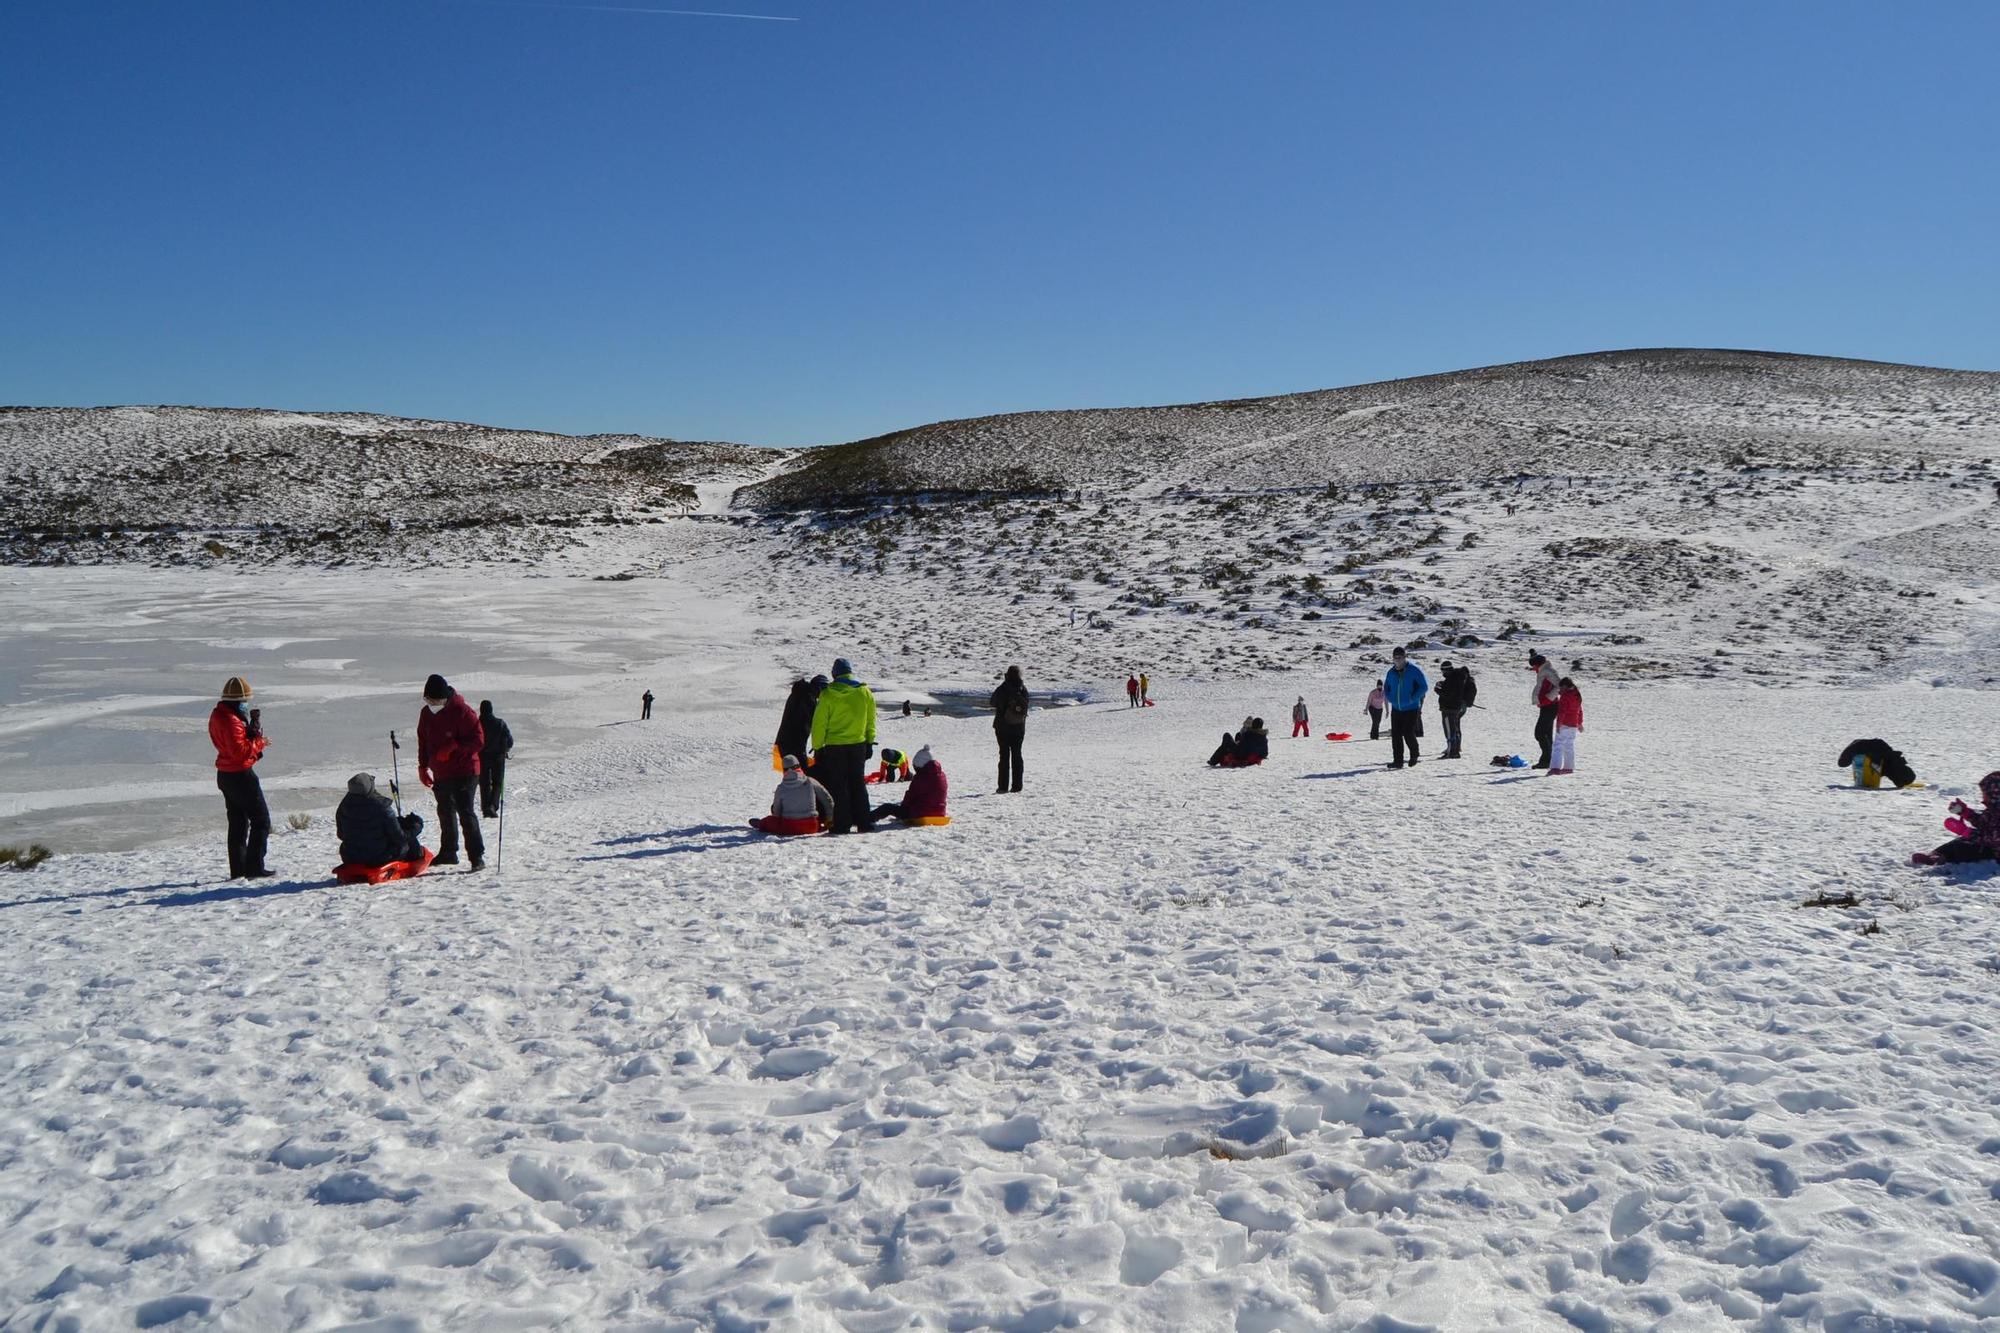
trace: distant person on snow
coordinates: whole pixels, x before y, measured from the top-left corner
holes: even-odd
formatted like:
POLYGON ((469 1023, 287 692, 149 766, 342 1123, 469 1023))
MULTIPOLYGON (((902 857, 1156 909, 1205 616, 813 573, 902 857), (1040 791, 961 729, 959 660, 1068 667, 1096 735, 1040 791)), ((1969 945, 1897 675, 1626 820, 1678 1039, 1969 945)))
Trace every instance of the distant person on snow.
POLYGON ((440 674, 431 674, 424 686, 425 705, 418 722, 418 769, 420 782, 435 791, 440 824, 439 851, 432 864, 457 865, 461 831, 472 871, 483 870, 483 838, 474 804, 484 739, 479 716, 440 674))
POLYGON ((1136 675, 1129 675, 1126 684, 1126 689, 1128 696, 1128 708, 1135 708, 1139 706, 1140 700, 1139 694, 1140 688, 1136 675))
POLYGON ((642 706, 641 721, 649 720, 655 696, 648 688, 642 695, 642 706))
POLYGON ((1982 777, 1978 786, 1984 809, 1975 810, 1958 800, 1951 801, 1945 827, 1957 836, 1932 851, 1913 853, 1912 863, 1919 866, 2000 861, 2000 770, 1982 777))
POLYGON ((823 674, 808 680, 801 678, 793 682, 786 700, 774 746, 775 755, 804 756, 811 742, 814 715, 820 694, 828 682, 823 674))
POLYGON ((901 713, 904 718, 910 718, 913 714, 912 702, 907 699, 902 704, 901 713))
POLYGON ((1219 745, 1206 763, 1211 767, 1237 768, 1260 765, 1268 756, 1268 738, 1263 719, 1252 716, 1245 719, 1242 728, 1233 736, 1225 733, 1219 745))
POLYGON ((1886 777, 1897 789, 1907 787, 1916 782, 1917 776, 1901 752, 1879 738, 1853 740, 1841 753, 1836 766, 1851 768, 1854 787, 1877 789, 1886 777))
MULTIPOLYGON (((1022 752, 1031 699, 1019 665, 1009 665, 1001 683, 989 696, 989 704, 994 710, 994 728, 998 750, 998 775, 996 794, 1020 793, 1025 765, 1022 752)), ((1131 687, 1136 691, 1136 680, 1131 687)))
POLYGON ((1383 681, 1379 679, 1367 697, 1365 708, 1371 719, 1371 740, 1380 738, 1380 723, 1387 704, 1383 681))
POLYGON ((1143 671, 1139 675, 1139 700, 1142 707, 1149 703, 1150 680, 1149 674, 1143 671))
POLYGON ((786 834, 811 833, 831 827, 835 816, 835 802, 826 787, 806 774, 799 757, 788 753, 782 756, 783 777, 774 792, 768 817, 751 821, 753 826, 767 833, 786 834))
POLYGON ((1560 679, 1556 670, 1541 652, 1530 652, 1527 668, 1535 675, 1531 690, 1531 701, 1538 711, 1538 718, 1534 731, 1535 738, 1540 748, 1539 758, 1530 767, 1547 770, 1551 762, 1551 753, 1560 688, 1560 679))
POLYGON ((835 802, 831 833, 844 834, 867 826, 869 806, 865 769, 876 740, 877 708, 870 688, 854 679, 851 665, 844 657, 834 662, 831 682, 819 694, 812 717, 810 739, 816 758, 815 770, 835 802))
POLYGON ((504 796, 504 778, 506 763, 514 742, 509 726, 494 714, 491 700, 482 700, 478 708, 483 738, 478 783, 481 812, 483 818, 497 818, 504 796))
POLYGON ((1469 668, 1455 665, 1448 659, 1441 663, 1440 677, 1435 692, 1443 726, 1446 748, 1440 757, 1450 759, 1462 758, 1462 718, 1476 699, 1477 684, 1469 668))
POLYGON ((1583 728, 1584 709, 1580 691, 1571 678, 1564 677, 1560 679, 1556 716, 1556 726, 1553 738, 1551 766, 1548 770, 1548 776, 1574 774, 1577 738, 1583 728))
POLYGON ((336 827, 343 864, 376 868, 395 862, 418 860, 422 854, 420 840, 423 820, 413 812, 398 818, 389 798, 377 791, 375 775, 359 772, 350 778, 346 793, 336 810, 336 827))
POLYGON ((906 824, 920 818, 947 817, 948 784, 945 773, 927 745, 914 755, 915 773, 900 802, 884 804, 874 808, 870 816, 871 824, 885 818, 894 818, 906 824))
POLYGON ((1309 713, 1304 697, 1299 695, 1292 709, 1292 719, 1293 725, 1292 738, 1309 737, 1310 733, 1309 713))
POLYGON ((209 737, 216 751, 216 783, 225 800, 227 819, 227 853, 231 879, 261 879, 276 874, 264 864, 271 819, 254 767, 269 745, 261 729, 261 710, 247 708, 253 690, 243 677, 228 678, 208 722, 209 737))
POLYGON ((1391 768, 1405 767, 1405 748, 1408 754, 1408 764, 1414 767, 1419 761, 1419 743, 1422 732, 1422 705, 1429 692, 1429 681, 1419 667, 1407 660, 1406 650, 1398 647, 1392 653, 1393 665, 1383 678, 1383 692, 1390 708, 1392 755, 1391 768))

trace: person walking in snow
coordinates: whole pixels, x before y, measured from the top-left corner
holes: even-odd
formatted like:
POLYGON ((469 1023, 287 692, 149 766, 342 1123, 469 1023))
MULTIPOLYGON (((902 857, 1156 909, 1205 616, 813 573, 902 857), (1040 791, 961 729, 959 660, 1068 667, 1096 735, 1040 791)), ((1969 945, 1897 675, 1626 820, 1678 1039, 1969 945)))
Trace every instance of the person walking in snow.
POLYGON ((994 710, 994 728, 999 755, 996 794, 1020 793, 1024 767, 1022 750, 1031 702, 1019 665, 1009 665, 1001 684, 989 695, 989 704, 994 710))
POLYGON ((1135 708, 1139 706, 1139 682, 1136 675, 1129 675, 1126 684, 1126 690, 1128 697, 1128 708, 1135 708))
POLYGON ((1366 700, 1366 710, 1371 719, 1371 740, 1380 738, 1380 724, 1387 702, 1383 681, 1379 678, 1366 700))
POLYGON ((1310 733, 1309 714, 1303 695, 1299 695, 1292 709, 1292 717, 1293 725, 1292 738, 1309 737, 1310 733))
POLYGON ((1551 764, 1551 753, 1560 689, 1560 679, 1556 670, 1539 650, 1529 654, 1528 667, 1535 676, 1531 691, 1531 702, 1539 710, 1534 734, 1540 749, 1539 757, 1532 767, 1546 770, 1551 764))
POLYGON ((1577 738, 1583 728, 1583 703, 1580 691, 1571 678, 1563 677, 1559 680, 1555 730, 1553 736, 1551 765, 1546 775, 1565 775, 1574 773, 1577 738))
POLYGON ((395 862, 417 860, 422 854, 420 839, 423 822, 413 811, 399 820, 389 798, 378 791, 374 774, 356 772, 348 782, 347 791, 336 811, 336 830, 343 865, 376 868, 395 862))
POLYGON ((801 761, 795 754, 782 755, 783 777, 774 792, 769 816, 751 821, 752 826, 764 832, 778 834, 803 834, 831 828, 835 813, 835 802, 826 787, 806 774, 801 761))
POLYGON ((1949 804, 1945 828, 1956 836, 1929 852, 1917 852, 1912 855, 1912 865, 1923 866, 2000 861, 2000 770, 1989 773, 1979 781, 1978 788, 1984 808, 1975 810, 1959 799, 1949 804))
POLYGON ((803 678, 796 679, 792 684, 784 706, 774 746, 777 755, 803 756, 811 743, 814 715, 821 692, 828 682, 826 675, 817 675, 810 682, 803 678))
POLYGON ((948 782, 944 771, 927 744, 914 755, 915 772, 908 788, 899 802, 875 806, 870 815, 870 825, 885 818, 894 818, 907 824, 921 818, 948 818, 947 808, 948 782))
POLYGON ((877 708, 870 688, 854 679, 851 664, 844 657, 834 662, 831 681, 818 695, 812 718, 810 734, 816 773, 835 801, 831 833, 842 834, 867 827, 869 806, 866 784, 866 764, 873 751, 877 732, 877 708))
POLYGON ((229 677, 208 722, 208 733, 216 752, 216 784, 224 798, 227 818, 227 855, 231 879, 262 879, 276 874, 265 863, 271 817, 254 769, 269 744, 261 729, 261 710, 246 707, 253 693, 245 677, 229 677))
POLYGON ((642 695, 642 708, 641 721, 650 720, 652 706, 655 696, 648 688, 642 695))
POLYGON ((1147 672, 1141 671, 1138 678, 1139 682, 1139 705, 1143 707, 1149 705, 1150 676, 1147 672))
POLYGON ((1399 647, 1392 653, 1393 665, 1384 677, 1382 689, 1390 710, 1392 761, 1389 766, 1400 769, 1405 766, 1405 748, 1408 753, 1408 765, 1415 766, 1419 761, 1419 739, 1422 734, 1421 709, 1429 690, 1428 679, 1418 666, 1408 661, 1406 651, 1399 647))
POLYGON ((1468 666, 1455 666, 1448 658, 1441 663, 1440 676, 1435 693, 1442 721, 1446 748, 1440 757, 1450 759, 1462 758, 1462 718, 1475 701, 1477 685, 1468 666))
POLYGON ((479 706, 480 723, 483 737, 478 778, 478 789, 482 818, 497 818, 504 795, 504 775, 508 756, 514 744, 511 730, 505 722, 494 714, 491 700, 482 700, 479 706))
POLYGON ((424 685, 424 707, 418 722, 418 773, 421 784, 434 790, 440 824, 439 851, 432 864, 458 865, 461 832, 471 871, 482 871, 484 845, 475 802, 484 739, 479 715, 440 674, 431 674, 424 685))

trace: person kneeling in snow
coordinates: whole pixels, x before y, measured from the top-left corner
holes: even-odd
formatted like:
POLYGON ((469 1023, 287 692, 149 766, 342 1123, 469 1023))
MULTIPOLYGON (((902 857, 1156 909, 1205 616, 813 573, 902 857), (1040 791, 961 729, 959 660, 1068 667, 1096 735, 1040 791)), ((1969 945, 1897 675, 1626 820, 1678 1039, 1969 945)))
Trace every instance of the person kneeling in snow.
POLYGON ((1976 811, 1957 799, 1951 802, 1945 827, 1958 836, 1929 852, 1913 853, 1912 863, 1919 866, 2000 861, 2000 771, 1995 771, 1980 779, 1979 790, 1985 808, 1976 811))
POLYGON ((914 773, 907 791, 900 802, 875 806, 869 814, 869 825, 887 816, 907 823, 918 819, 945 817, 948 785, 944 770, 934 757, 929 747, 925 746, 914 755, 914 773))
POLYGON ((786 834, 816 833, 830 825, 834 817, 834 800, 828 789, 805 773, 800 761, 795 755, 787 754, 782 757, 783 777, 774 792, 770 816, 752 821, 753 826, 767 833, 786 834))
POLYGON ((1245 719, 1244 727, 1234 736, 1224 735, 1220 744, 1207 762, 1208 766, 1232 768, 1261 764, 1268 756, 1268 736, 1262 718, 1250 717, 1245 719))
POLYGON ((1854 786, 1877 790, 1885 777, 1898 789, 1907 787, 1916 782, 1916 774, 1901 752, 1879 738, 1856 739, 1844 749, 1837 761, 1837 766, 1852 769, 1854 786))
POLYGON ((345 796, 336 810, 336 826, 343 864, 373 868, 397 862, 420 859, 423 851, 419 841, 424 821, 413 812, 398 819, 389 798, 377 792, 375 775, 363 772, 351 776, 345 796))

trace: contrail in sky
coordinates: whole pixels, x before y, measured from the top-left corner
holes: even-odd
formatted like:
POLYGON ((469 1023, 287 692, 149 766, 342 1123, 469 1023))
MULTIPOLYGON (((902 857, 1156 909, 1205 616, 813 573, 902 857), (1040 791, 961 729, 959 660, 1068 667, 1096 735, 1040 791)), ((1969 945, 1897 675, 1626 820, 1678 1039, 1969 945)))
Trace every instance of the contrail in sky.
POLYGON ((798 22, 798 17, 729 12, 647 8, 640 7, 594 4, 570 4, 558 3, 554 0, 456 0, 456 2, 502 7, 519 7, 548 9, 662 15, 779 22, 798 22))

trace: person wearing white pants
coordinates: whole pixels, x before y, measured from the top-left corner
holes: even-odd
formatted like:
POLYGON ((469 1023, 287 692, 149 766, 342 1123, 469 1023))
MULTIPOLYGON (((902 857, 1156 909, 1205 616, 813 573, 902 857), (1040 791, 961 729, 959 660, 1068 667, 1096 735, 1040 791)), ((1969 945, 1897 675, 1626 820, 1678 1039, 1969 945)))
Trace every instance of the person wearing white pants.
POLYGON ((1564 677, 1560 680, 1556 711, 1556 724, 1552 740, 1550 764, 1547 772, 1550 776, 1572 774, 1575 770, 1576 748, 1577 737, 1584 725, 1581 693, 1571 678, 1564 677))
POLYGON ((1550 773, 1555 774, 1569 774, 1574 772, 1575 766, 1576 742, 1580 728, 1559 725, 1554 732, 1550 773))

